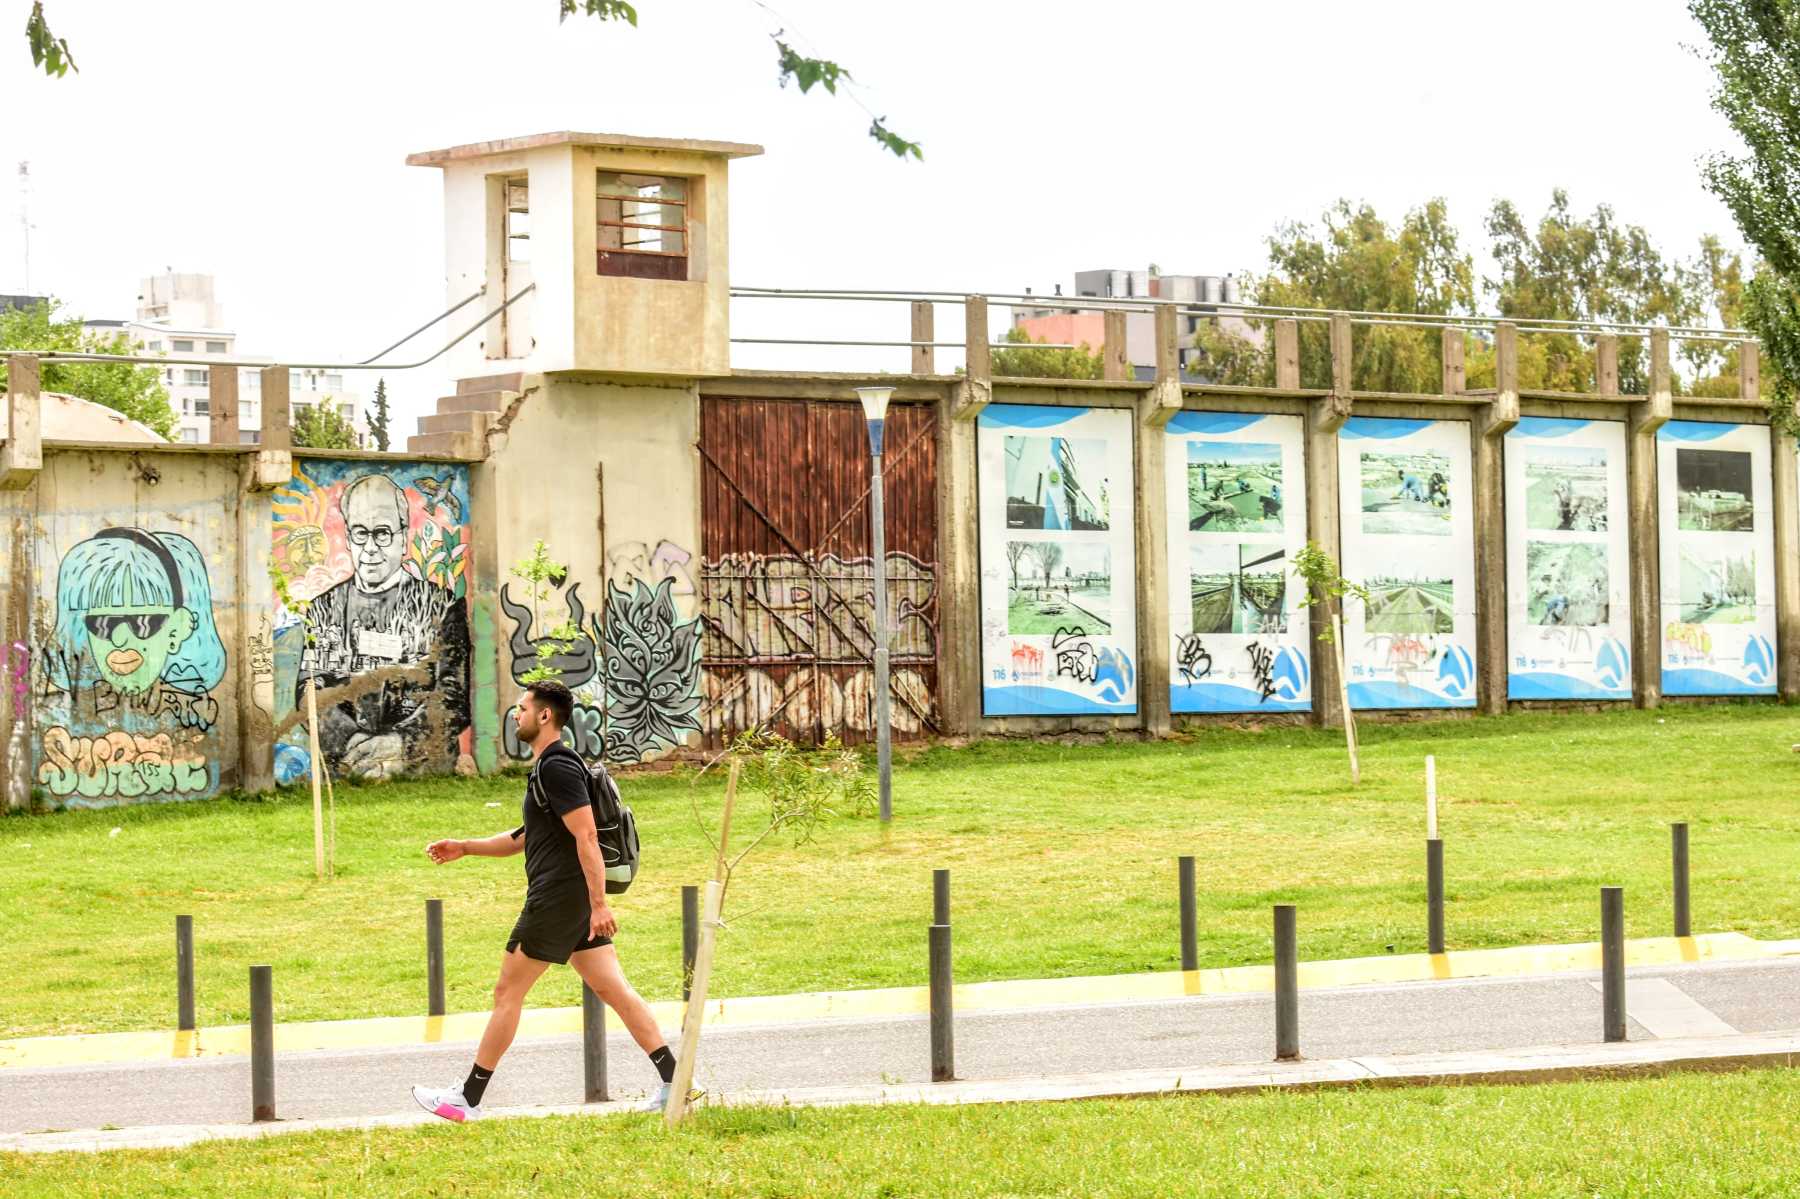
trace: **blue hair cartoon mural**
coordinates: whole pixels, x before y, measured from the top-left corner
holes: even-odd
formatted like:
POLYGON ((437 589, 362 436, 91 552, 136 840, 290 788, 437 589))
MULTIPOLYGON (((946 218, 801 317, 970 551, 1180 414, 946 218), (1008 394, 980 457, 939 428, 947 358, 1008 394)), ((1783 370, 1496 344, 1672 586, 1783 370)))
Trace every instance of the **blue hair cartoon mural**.
POLYGON ((210 578, 199 549, 185 536, 120 526, 105 528, 71 548, 58 567, 53 640, 43 656, 40 697, 46 705, 38 780, 55 798, 76 804, 204 794, 218 784, 201 745, 218 718, 219 705, 210 693, 225 677, 228 657, 215 623, 210 578))

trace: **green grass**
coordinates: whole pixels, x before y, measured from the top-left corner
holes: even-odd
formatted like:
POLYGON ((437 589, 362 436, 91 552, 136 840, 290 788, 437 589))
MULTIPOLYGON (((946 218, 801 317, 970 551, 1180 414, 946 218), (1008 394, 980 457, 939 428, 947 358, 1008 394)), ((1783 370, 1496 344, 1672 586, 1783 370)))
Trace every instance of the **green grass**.
POLYGON ((1067 594, 1054 585, 1046 596, 1040 589, 1027 588, 1013 591, 1009 597, 1007 632, 1011 635, 1050 635, 1077 625, 1089 635, 1105 635, 1111 631, 1111 623, 1103 614, 1111 603, 1110 589, 1074 588, 1067 594), (1041 611, 1042 606, 1060 606, 1060 612, 1041 611))
POLYGON ((256 1197, 305 1195, 510 1196, 575 1194, 753 1196, 1121 1196, 1341 1197, 1506 1196, 1515 1199, 1675 1196, 1786 1196, 1794 1193, 1793 1129, 1800 1116, 1800 1074, 1772 1071, 1536 1086, 1333 1091, 999 1106, 702 1110, 685 1128, 667 1134, 656 1117, 566 1117, 285 1136, 251 1143, 217 1142, 183 1150, 0 1157, 10 1196, 256 1197))
MULTIPOLYGON (((1177 741, 1083 744, 987 742, 907 756, 895 766, 895 823, 887 839, 872 819, 837 821, 808 847, 767 841, 733 883, 713 990, 723 996, 925 983, 931 868, 954 870, 958 981, 1174 969, 1178 964, 1176 856, 1198 855, 1200 955, 1205 967, 1268 961, 1272 903, 1298 903, 1302 955, 1317 959, 1424 950, 1422 757, 1438 756, 1452 949, 1597 939, 1599 886, 1623 884, 1631 936, 1670 931, 1669 821, 1692 823, 1695 928, 1776 937, 1800 936, 1800 762, 1796 713, 1778 706, 1732 705, 1584 715, 1553 713, 1362 727, 1363 786, 1351 791, 1340 733, 1299 728, 1213 729, 1177 741)), ((173 1026, 173 918, 195 916, 201 1023, 246 1020, 248 964, 272 963, 280 1020, 419 1013, 425 1009, 424 899, 445 898, 450 1010, 482 1010, 523 889, 520 859, 430 864, 421 849, 434 836, 481 836, 516 824, 523 784, 513 778, 402 783, 339 791, 339 879, 313 881, 309 800, 295 793, 267 802, 222 800, 0 819, 0 921, 8 930, 9 969, 0 973, 0 1036, 173 1026)), ((618 905, 623 963, 646 996, 674 998, 679 970, 679 885, 704 880, 711 855, 690 814, 690 795, 716 813, 723 784, 670 772, 626 781, 644 835, 644 874, 618 905)), ((554 970, 531 996, 536 1005, 577 1003, 573 973, 554 970)), ((740 841, 755 822, 752 801, 736 824, 740 841)))

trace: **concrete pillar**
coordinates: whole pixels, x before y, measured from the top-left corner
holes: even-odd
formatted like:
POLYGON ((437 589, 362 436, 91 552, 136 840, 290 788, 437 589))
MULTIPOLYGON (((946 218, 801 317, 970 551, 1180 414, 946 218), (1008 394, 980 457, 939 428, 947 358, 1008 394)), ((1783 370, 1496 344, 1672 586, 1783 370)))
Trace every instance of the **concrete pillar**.
POLYGON ((988 304, 985 296, 967 296, 965 300, 965 373, 959 385, 959 395, 954 404, 955 419, 962 421, 972 420, 992 399, 992 365, 988 326, 988 304))
MULTIPOLYGON (((1800 699, 1800 467, 1794 435, 1771 422, 1775 557, 1775 574, 1779 693, 1788 703, 1800 699)), ((1746 399, 1760 399, 1760 345, 1746 341, 1739 346, 1740 392, 1746 399)))
POLYGON ((239 445, 238 368, 229 366, 211 366, 209 370, 209 441, 212 445, 239 445))
MULTIPOLYGON (((915 343, 929 343, 934 341, 934 305, 929 301, 914 301, 911 306, 910 339, 915 343)), ((932 345, 913 344, 911 356, 911 373, 918 375, 929 375, 935 373, 935 351, 932 345)))
MULTIPOLYGON (((1352 342, 1347 314, 1332 314, 1330 332, 1332 392, 1308 404, 1305 421, 1308 521, 1308 538, 1341 564, 1340 511, 1338 484, 1338 431, 1352 413, 1353 399, 1349 384, 1352 377, 1352 342)), ((1329 644, 1316 642, 1317 633, 1330 628, 1331 616, 1342 611, 1339 600, 1327 599, 1310 608, 1314 640, 1312 657, 1313 711, 1315 720, 1324 726, 1341 727, 1343 718, 1337 656, 1329 644)), ((1278 343, 1278 372, 1282 369, 1278 343)), ((1297 375, 1297 355, 1292 368, 1297 375)), ((1277 323, 1278 337, 1282 322, 1277 323)))
MULTIPOLYGON (((1145 734, 1165 737, 1172 729, 1170 685, 1172 644, 1170 600, 1167 582, 1171 566, 1168 560, 1168 499, 1166 487, 1166 415, 1159 417, 1158 387, 1140 397, 1134 433, 1137 582, 1135 592, 1137 611, 1138 709, 1145 734)), ((1171 381, 1178 407, 1180 394, 1178 379, 1171 381)), ((1185 461, 1177 467, 1185 471, 1185 461)))
POLYGON ((255 453, 246 455, 241 464, 241 485, 246 492, 262 492, 285 486, 292 477, 292 436, 289 370, 284 367, 268 367, 260 371, 261 401, 261 438, 255 453))
POLYGON ((1301 379, 1299 352, 1298 321, 1290 318, 1282 318, 1274 322, 1275 384, 1276 388, 1292 390, 1299 388, 1301 379))
POLYGON ((1128 381, 1133 375, 1128 353, 1126 314, 1123 310, 1109 309, 1103 313, 1104 328, 1103 337, 1103 378, 1109 381, 1128 381))
MULTIPOLYGON (((1466 390, 1466 331, 1461 328, 1445 328, 1441 334, 1441 348, 1442 391, 1445 396, 1455 396, 1466 390)), ((1516 369, 1516 353, 1514 363, 1516 369)))
MULTIPOLYGON (((1496 365, 1496 393, 1493 401, 1479 409, 1471 423, 1476 580, 1477 710, 1487 714, 1504 714, 1507 709, 1507 606, 1503 444, 1505 435, 1520 419, 1517 329, 1511 322, 1500 322, 1495 331, 1496 365)), ((1449 330, 1444 339, 1446 393, 1452 380, 1449 330)), ((1462 345, 1459 329, 1456 346, 1459 352, 1462 345)), ((1455 367, 1461 372, 1460 352, 1455 367)))
POLYGON ((14 356, 7 357, 7 387, 8 409, 5 445, 0 445, 0 490, 22 490, 30 486, 42 468, 40 361, 36 356, 14 356))
POLYGON ((1596 392, 1603 396, 1617 396, 1619 392, 1619 369, 1618 365, 1619 347, 1618 338, 1613 335, 1599 335, 1596 339, 1596 392))
MULTIPOLYGON (((1672 416, 1672 383, 1667 330, 1658 328, 1650 334, 1650 390, 1645 402, 1632 404, 1628 427, 1628 512, 1630 535, 1633 680, 1635 705, 1651 709, 1660 705, 1661 645, 1660 547, 1656 453, 1656 433, 1672 416)), ((1602 338, 1613 343, 1613 387, 1616 394, 1616 339, 1602 338)))
POLYGON ((948 736, 974 736, 980 733, 982 694, 982 655, 976 422, 957 418, 961 385, 947 387, 938 407, 939 653, 939 684, 942 726, 948 736))
POLYGON ((1181 408, 1182 402, 1177 314, 1174 304, 1164 303, 1155 308, 1155 330, 1156 372, 1155 381, 1141 420, 1160 430, 1181 408))

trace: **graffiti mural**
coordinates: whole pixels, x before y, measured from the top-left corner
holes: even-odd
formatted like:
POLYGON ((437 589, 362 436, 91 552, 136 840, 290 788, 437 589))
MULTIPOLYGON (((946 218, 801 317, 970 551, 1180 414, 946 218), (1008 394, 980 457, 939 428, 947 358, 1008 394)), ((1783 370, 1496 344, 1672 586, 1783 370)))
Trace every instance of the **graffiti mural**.
POLYGON ((146 798, 176 798, 209 793, 218 783, 216 767, 209 764, 204 740, 219 718, 219 703, 212 693, 225 677, 228 657, 215 623, 211 582, 201 551, 185 535, 111 526, 82 541, 62 556, 57 574, 54 622, 36 666, 43 735, 37 782, 55 799, 75 805, 146 798))
MULTIPOLYGON (((542 629, 535 629, 534 611, 512 599, 510 583, 501 585, 500 602, 502 611, 514 624, 509 644, 511 677, 515 685, 522 688, 526 674, 540 665, 557 671, 576 698, 571 726, 564 730, 564 742, 590 760, 604 756, 602 696, 596 684, 598 621, 590 626, 586 609, 579 596, 579 583, 568 583, 561 594, 568 624, 584 632, 571 643, 553 646, 554 652, 540 659, 539 646, 549 640, 548 631, 565 622, 546 617, 542 629)), ((509 707, 502 724, 506 755, 521 762, 531 757, 530 749, 518 740, 513 713, 509 707)))
POLYGON ((305 616, 283 611, 275 631, 278 717, 287 751, 277 753, 278 781, 287 782, 309 769, 301 713, 309 680, 318 686, 320 750, 333 770, 354 777, 384 778, 414 771, 473 770, 469 707, 468 484, 466 467, 424 463, 374 468, 368 462, 308 460, 297 462, 293 478, 274 498, 273 556, 296 599, 311 601, 305 616))

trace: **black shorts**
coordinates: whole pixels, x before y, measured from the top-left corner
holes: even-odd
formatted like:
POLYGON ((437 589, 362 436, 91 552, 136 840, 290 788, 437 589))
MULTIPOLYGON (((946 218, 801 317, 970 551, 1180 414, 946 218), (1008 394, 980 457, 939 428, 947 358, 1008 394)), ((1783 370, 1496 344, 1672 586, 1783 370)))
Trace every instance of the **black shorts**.
POLYGON ((576 890, 543 897, 528 897, 506 945, 507 953, 518 947, 531 959, 556 964, 566 964, 572 954, 610 944, 613 940, 607 936, 589 937, 591 908, 585 891, 576 890))

